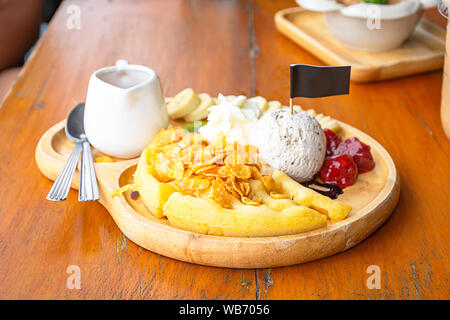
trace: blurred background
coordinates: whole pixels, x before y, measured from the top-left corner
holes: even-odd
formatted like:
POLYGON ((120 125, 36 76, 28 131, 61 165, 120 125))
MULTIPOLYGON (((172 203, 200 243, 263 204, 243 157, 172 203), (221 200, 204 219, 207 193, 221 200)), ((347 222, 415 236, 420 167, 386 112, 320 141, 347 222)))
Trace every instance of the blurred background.
MULTIPOLYGON (((25 62, 31 55, 36 44, 39 39, 46 31, 48 24, 63 0, 0 0, 0 104, 19 75, 25 62)), ((447 21, 434 9, 425 11, 425 17, 441 27, 445 27, 447 21)), ((360 0, 338 0, 340 3, 349 4, 360 2, 360 0)), ((402 0, 390 0, 389 3, 394 3, 402 0)), ((276 0, 267 0, 268 3, 276 0)))
POLYGON ((49 22, 62 0, 0 0, 0 103, 19 74, 24 63, 31 54, 36 43, 39 38, 45 31, 49 22))

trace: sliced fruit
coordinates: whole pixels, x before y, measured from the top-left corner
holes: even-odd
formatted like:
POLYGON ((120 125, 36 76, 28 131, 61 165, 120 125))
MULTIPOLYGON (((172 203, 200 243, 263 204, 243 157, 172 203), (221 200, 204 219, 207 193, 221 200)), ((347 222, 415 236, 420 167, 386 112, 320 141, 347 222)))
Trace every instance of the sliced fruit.
POLYGON ((235 209, 228 209, 221 206, 213 199, 197 198, 187 195, 183 195, 178 192, 174 192, 169 198, 164 207, 164 212, 172 226, 186 230, 201 233, 221 236, 242 237, 255 237, 272 236, 290 234, 295 234, 313 230, 327 225, 327 217, 313 209, 301 206, 297 206, 289 207, 280 211, 275 210, 265 205, 254 206, 250 205, 236 204, 235 209))
POLYGON ((375 163, 372 155, 370 150, 370 146, 365 144, 355 137, 351 137, 340 143, 333 154, 337 155, 341 155, 345 154, 351 156, 355 162, 358 168, 359 173, 363 173, 367 172, 371 170, 375 167, 375 163))
POLYGON ((265 113, 275 111, 273 110, 277 110, 281 108, 282 108, 282 104, 278 101, 269 101, 268 103, 268 107, 266 111, 265 112, 265 113))
POLYGON ((336 133, 337 132, 339 131, 341 127, 340 126, 338 121, 328 116, 327 115, 324 119, 318 120, 321 125, 323 129, 328 129, 336 133))
POLYGON ((325 183, 338 186, 344 188, 353 185, 356 181, 358 174, 358 169, 357 165, 351 156, 346 154, 341 154, 343 155, 334 156, 326 159, 320 171, 320 177, 325 183))
POLYGON ((277 187, 281 192, 293 195, 293 200, 299 205, 312 208, 324 214, 328 215, 332 222, 337 222, 347 217, 351 210, 351 206, 335 200, 333 200, 306 187, 298 183, 283 172, 275 170, 272 176, 277 183, 277 187))
MULTIPOLYGON (((293 110, 296 112, 303 111, 303 109, 298 105, 293 105, 293 110)), ((291 107, 287 106, 282 106, 282 108, 288 108, 288 109, 291 107)))
POLYGON ((247 100, 245 96, 240 96, 228 95, 230 96, 226 96, 227 100, 230 102, 234 101, 237 107, 243 107, 246 101, 247 100), (237 99, 238 98, 240 99, 237 99))
POLYGON ((320 124, 323 130, 324 129, 328 129, 336 133, 340 130, 340 126, 337 120, 334 119, 329 116, 324 116, 326 115, 316 113, 314 109, 308 109, 310 110, 306 110, 307 113, 316 118, 316 119, 320 124))
POLYGON ((326 137, 327 143, 327 147, 326 156, 329 157, 334 156, 335 152, 342 140, 336 133, 329 129, 324 128, 324 133, 326 137))
POLYGON ((261 199, 263 203, 274 210, 281 211, 287 208, 297 206, 295 202, 289 198, 282 199, 278 199, 271 197, 269 193, 266 190, 263 183, 259 180, 250 180, 251 191, 250 196, 255 199, 261 199))
POLYGON ((190 113, 185 116, 184 119, 189 122, 205 119, 207 117, 208 113, 208 109, 214 104, 213 100, 210 95, 209 95, 205 93, 202 93, 198 95, 198 96, 200 100, 200 104, 190 113))
POLYGON ((254 108, 258 107, 261 112, 266 112, 267 108, 268 110, 268 105, 267 101, 264 97, 258 96, 247 99, 248 100, 244 102, 243 108, 254 108))
POLYGON ((191 88, 186 88, 180 92, 168 102, 167 107, 169 117, 173 119, 177 119, 185 116, 193 111, 200 103, 200 99, 191 88))

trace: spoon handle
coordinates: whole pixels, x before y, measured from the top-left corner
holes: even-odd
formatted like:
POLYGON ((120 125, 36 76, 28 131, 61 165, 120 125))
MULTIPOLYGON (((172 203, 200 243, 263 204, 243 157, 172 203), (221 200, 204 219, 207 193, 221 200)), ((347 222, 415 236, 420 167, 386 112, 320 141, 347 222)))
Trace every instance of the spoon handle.
POLYGON ((82 202, 87 201, 94 201, 99 200, 99 193, 95 170, 91 150, 89 142, 85 139, 82 143, 82 158, 81 163, 80 182, 79 195, 78 199, 82 202))
POLYGON ((54 183, 47 196, 47 199, 53 201, 62 201, 66 199, 70 188, 74 173, 76 169, 78 162, 79 157, 82 150, 81 144, 76 144, 74 148, 62 170, 57 178, 54 183))

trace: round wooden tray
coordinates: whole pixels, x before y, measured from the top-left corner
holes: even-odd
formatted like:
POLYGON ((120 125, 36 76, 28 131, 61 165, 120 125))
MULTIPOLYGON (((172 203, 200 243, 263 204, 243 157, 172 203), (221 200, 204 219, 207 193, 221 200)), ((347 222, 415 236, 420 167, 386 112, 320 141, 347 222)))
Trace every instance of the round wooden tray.
MULTIPOLYGON (((362 132, 341 122, 342 129, 340 134, 344 139, 353 135, 370 146, 376 163, 375 169, 359 176, 356 184, 345 189, 339 200, 352 206, 352 210, 348 217, 342 221, 310 232, 293 235, 271 237, 243 238, 206 235, 182 230, 171 226, 167 219, 158 219, 151 215, 140 200, 131 200, 129 192, 113 198, 110 194, 120 187, 131 182, 138 159, 106 163, 96 163, 95 167, 99 183, 100 203, 107 209, 122 232, 132 241, 142 247, 165 256, 192 263, 212 266, 238 268, 264 268, 290 265, 307 262, 329 256, 352 247, 362 241, 377 229, 390 215, 398 200, 400 191, 398 174, 393 161, 387 151, 374 139, 362 132), (145 218, 141 213, 147 213, 145 218)), ((36 162, 41 172, 51 180, 55 181, 74 145, 65 136, 64 129, 65 121, 61 121, 46 132, 41 138, 36 149, 36 162)), ((78 189, 80 176, 76 173, 71 188, 78 189)), ((94 157, 101 155, 97 150, 93 150, 94 157)))

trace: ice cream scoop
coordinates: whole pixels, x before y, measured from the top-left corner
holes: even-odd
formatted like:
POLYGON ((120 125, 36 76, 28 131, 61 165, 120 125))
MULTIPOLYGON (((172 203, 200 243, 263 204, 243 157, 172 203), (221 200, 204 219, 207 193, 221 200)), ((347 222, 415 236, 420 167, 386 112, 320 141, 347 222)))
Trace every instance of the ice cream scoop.
POLYGON ((289 108, 284 108, 268 113, 258 120, 256 125, 257 145, 261 157, 265 161, 272 167, 282 171, 299 182, 311 180, 315 174, 319 171, 325 158, 326 150, 326 137, 318 121, 306 112, 302 111, 296 111, 291 116, 289 108))

